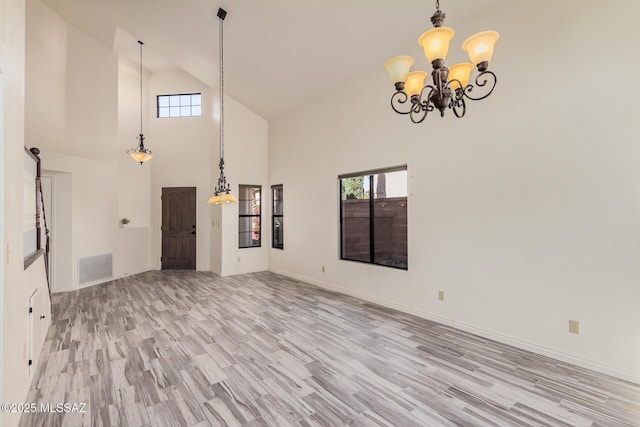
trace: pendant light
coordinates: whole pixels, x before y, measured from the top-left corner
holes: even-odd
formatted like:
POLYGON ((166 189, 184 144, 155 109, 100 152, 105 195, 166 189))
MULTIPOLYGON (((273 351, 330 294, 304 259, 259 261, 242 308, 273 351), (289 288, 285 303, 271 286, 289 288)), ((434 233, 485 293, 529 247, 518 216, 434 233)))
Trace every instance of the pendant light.
POLYGON ((144 137, 142 128, 143 122, 143 84, 142 80, 143 76, 142 55, 142 48, 144 44, 142 41, 138 41, 140 48, 140 132, 137 138, 139 141, 139 145, 130 149, 126 151, 133 159, 141 164, 141 165, 152 158, 152 151, 144 147, 144 137))
POLYGON ((214 194, 208 201, 209 204, 225 204, 237 202, 237 199, 231 193, 231 188, 224 174, 224 66, 223 61, 224 57, 223 52, 223 23, 227 13, 224 9, 219 8, 217 15, 219 19, 219 81, 220 85, 219 96, 220 126, 219 124, 220 135, 219 138, 220 160, 219 164, 220 174, 217 185, 214 190, 214 194))

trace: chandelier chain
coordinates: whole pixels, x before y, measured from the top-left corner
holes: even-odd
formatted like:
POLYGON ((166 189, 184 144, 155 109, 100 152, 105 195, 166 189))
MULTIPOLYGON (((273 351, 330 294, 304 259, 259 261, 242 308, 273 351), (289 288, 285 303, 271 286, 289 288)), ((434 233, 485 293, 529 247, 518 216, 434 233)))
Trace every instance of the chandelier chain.
POLYGON ((143 132, 143 73, 142 56, 142 52, 144 43, 142 41, 138 41, 138 42, 140 46, 140 134, 144 133, 143 132))
POLYGON ((220 94, 219 92, 220 100, 220 124, 219 128, 220 136, 220 154, 221 162, 224 158, 224 63, 224 44, 223 40, 224 34, 223 27, 224 23, 224 19, 219 19, 219 46, 220 58, 219 63, 220 71, 220 94))
POLYGON ((440 9, 440 1, 438 0, 436 0, 436 8, 438 12, 440 9))

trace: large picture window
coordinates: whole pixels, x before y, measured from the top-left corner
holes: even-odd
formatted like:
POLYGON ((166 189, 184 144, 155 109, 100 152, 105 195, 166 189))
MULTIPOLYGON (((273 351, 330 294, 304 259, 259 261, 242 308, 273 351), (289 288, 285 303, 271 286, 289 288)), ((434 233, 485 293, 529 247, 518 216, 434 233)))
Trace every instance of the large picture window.
POLYGON ((275 185, 271 187, 272 195, 272 248, 284 249, 283 232, 284 234, 283 209, 283 185, 275 185))
POLYGON ((239 185, 239 248, 261 247, 261 186, 251 185, 239 185))
POLYGON ((404 269, 408 269, 407 232, 407 171, 405 165, 397 167, 343 175, 339 176, 340 196, 340 210, 341 222, 340 227, 341 259, 357 261, 404 269))

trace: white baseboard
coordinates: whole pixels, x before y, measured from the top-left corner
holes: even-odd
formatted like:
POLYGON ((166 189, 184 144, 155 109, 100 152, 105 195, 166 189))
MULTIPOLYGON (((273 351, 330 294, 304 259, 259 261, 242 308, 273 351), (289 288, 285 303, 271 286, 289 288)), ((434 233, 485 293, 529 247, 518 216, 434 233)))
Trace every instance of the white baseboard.
POLYGON ((269 271, 326 289, 354 297, 413 315, 461 330, 505 344, 574 365, 637 384, 640 384, 640 375, 631 372, 627 372, 604 364, 561 351, 519 338, 503 334, 499 332, 483 328, 478 326, 424 311, 366 294, 348 289, 337 285, 283 270, 271 268, 269 271))
POLYGON ((65 285, 57 285, 51 289, 52 294, 59 293, 69 292, 75 290, 75 287, 71 284, 67 284, 65 285))
POLYGON ((52 293, 60 293, 73 291, 82 289, 90 287, 104 283, 139 274, 153 270, 149 267, 133 273, 129 273, 110 277, 91 282, 80 284, 76 286, 71 284, 59 286, 59 285, 52 289, 52 293))

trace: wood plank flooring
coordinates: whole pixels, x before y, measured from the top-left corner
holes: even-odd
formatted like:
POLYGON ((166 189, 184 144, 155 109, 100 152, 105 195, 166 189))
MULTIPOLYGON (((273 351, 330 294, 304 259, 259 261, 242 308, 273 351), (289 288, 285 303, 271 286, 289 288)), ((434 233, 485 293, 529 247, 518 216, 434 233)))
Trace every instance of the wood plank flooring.
POLYGON ((20 426, 376 426, 640 426, 640 386, 484 339, 442 325, 267 272, 221 278, 211 273, 187 271, 153 271, 73 292, 53 295, 53 321, 27 401, 31 403, 86 403, 86 413, 24 413, 20 426))

